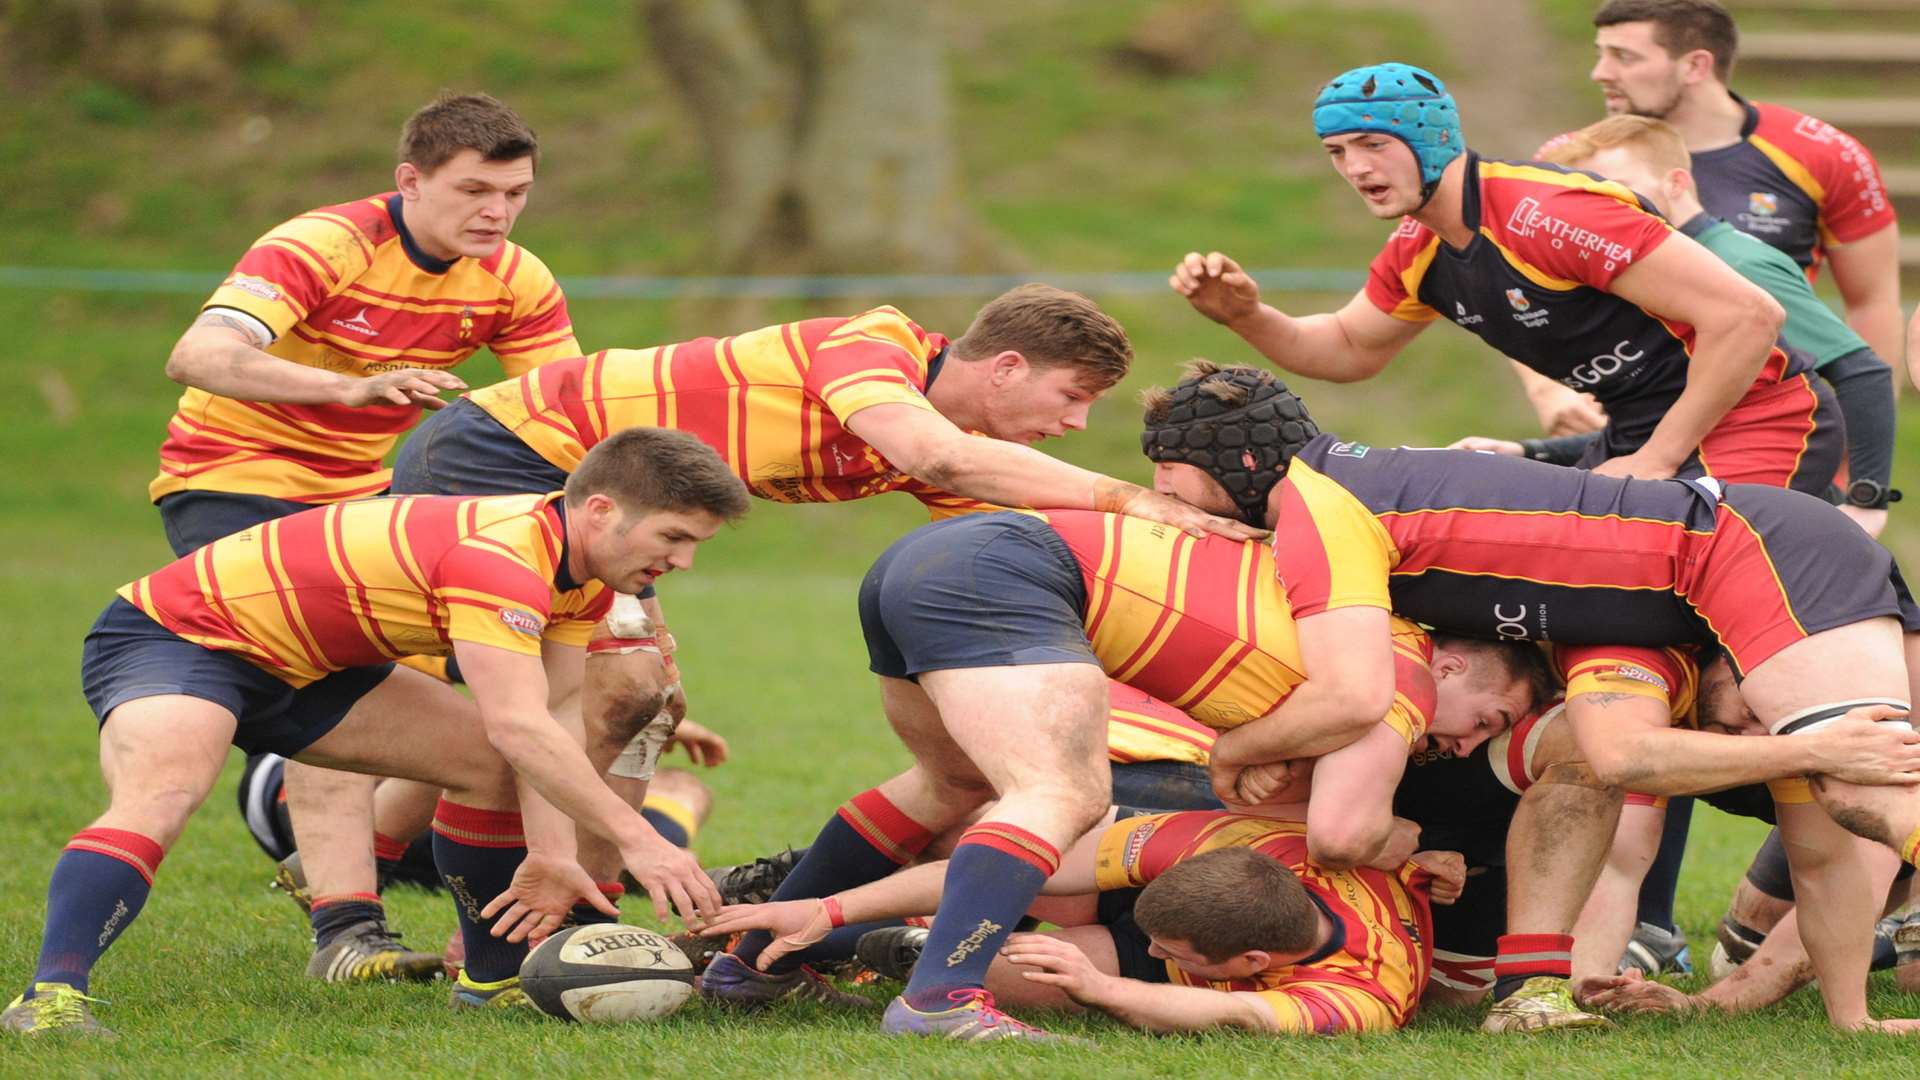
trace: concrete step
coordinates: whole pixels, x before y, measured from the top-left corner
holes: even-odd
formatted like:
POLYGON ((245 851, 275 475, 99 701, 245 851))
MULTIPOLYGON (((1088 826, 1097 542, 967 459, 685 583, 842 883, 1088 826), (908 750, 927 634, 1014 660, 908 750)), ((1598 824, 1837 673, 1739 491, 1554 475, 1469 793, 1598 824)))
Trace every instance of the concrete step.
POLYGON ((1851 29, 1843 31, 1757 31, 1740 34, 1738 63, 1773 64, 1788 63, 1801 64, 1896 65, 1920 64, 1920 33, 1872 32, 1851 29))

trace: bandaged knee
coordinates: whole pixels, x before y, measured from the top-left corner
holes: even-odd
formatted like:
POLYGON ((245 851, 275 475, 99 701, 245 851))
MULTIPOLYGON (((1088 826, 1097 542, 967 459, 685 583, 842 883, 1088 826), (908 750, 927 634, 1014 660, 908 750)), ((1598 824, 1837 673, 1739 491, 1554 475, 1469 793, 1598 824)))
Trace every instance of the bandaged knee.
MULTIPOLYGON (((1840 719, 1853 709, 1882 706, 1908 713, 1911 707, 1910 702, 1898 699, 1876 697, 1850 700, 1812 707, 1790 714, 1773 723, 1769 728, 1770 734, 1777 735, 1808 734, 1819 730, 1840 719)), ((1879 723, 1912 728, 1911 717, 1903 716, 1881 719, 1879 723)))
POLYGON ((663 705, 650 721, 638 731, 608 768, 609 775, 648 782, 655 774, 658 759, 670 740, 677 726, 673 708, 676 697, 682 692, 676 683, 666 688, 663 697, 663 705))
POLYGON ((622 655, 641 651, 660 653, 655 624, 636 597, 622 594, 616 596, 606 617, 607 636, 595 638, 588 646, 590 655, 611 654, 622 655))

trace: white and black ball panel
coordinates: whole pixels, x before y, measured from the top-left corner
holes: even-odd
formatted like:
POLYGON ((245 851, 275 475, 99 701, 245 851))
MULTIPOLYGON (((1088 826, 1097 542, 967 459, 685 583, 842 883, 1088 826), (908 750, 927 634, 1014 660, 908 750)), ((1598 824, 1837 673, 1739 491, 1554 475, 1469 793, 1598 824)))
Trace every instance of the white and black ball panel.
POLYGON ((695 974, 690 961, 668 938, 647 930, 615 923, 567 928, 547 939, 526 958, 521 967, 521 988, 542 1011, 564 1020, 590 1022, 630 1022, 664 1017, 680 1008, 692 996, 695 974))

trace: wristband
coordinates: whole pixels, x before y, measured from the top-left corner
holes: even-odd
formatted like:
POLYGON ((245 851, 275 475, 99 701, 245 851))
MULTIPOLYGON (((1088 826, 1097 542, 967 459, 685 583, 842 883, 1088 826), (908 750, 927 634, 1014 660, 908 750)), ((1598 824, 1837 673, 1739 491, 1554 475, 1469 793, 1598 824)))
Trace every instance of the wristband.
POLYGON ((833 896, 821 898, 821 903, 829 918, 831 927, 837 929, 846 925, 845 919, 840 902, 833 896))

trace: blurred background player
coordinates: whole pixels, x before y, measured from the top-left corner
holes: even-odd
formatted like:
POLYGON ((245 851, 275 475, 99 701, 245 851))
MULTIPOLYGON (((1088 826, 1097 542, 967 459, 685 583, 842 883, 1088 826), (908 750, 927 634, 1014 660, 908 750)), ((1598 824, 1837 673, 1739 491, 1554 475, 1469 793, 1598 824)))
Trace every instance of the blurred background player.
MULTIPOLYGON (((165 372, 186 387, 160 450, 160 472, 149 488, 177 556, 228 534, 308 507, 384 493, 391 477, 383 461, 423 409, 439 409, 441 392, 466 387, 450 370, 484 346, 513 374, 580 351, 560 288, 540 259, 507 239, 529 197, 538 164, 538 138, 516 113, 490 96, 447 94, 418 110, 402 128, 394 191, 304 213, 268 231, 242 258, 171 351, 165 372)), ((290 763, 286 770, 293 815, 307 847, 342 862, 338 871, 321 858, 312 913, 316 958, 349 926, 386 925, 375 887, 367 812, 340 816, 335 808, 367 805, 373 780, 290 763)), ((307 973, 331 981, 387 970, 433 974, 424 955, 371 931, 353 938, 368 964, 312 963, 307 973)))

